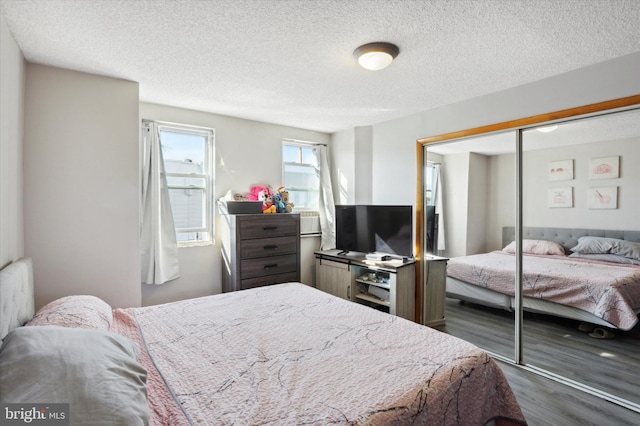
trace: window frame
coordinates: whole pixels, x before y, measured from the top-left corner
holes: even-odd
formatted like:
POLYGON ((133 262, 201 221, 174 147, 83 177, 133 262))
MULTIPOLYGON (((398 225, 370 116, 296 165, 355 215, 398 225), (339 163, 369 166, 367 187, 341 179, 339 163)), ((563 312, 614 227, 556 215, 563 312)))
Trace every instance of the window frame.
MULTIPOLYGON (((175 188, 178 189, 193 189, 197 190, 204 189, 205 206, 204 211, 204 227, 192 228, 177 228, 174 222, 174 228, 177 239, 179 233, 195 233, 197 237, 201 233, 209 233, 209 239, 193 239, 181 241, 177 241, 178 247, 188 247, 213 245, 215 242, 215 226, 213 202, 214 191, 215 155, 215 129, 211 128, 166 122, 158 122, 157 123, 160 136, 160 144, 162 148, 162 132, 166 131, 170 133, 174 133, 197 136, 202 136, 205 138, 204 169, 204 173, 177 173, 167 172, 165 160, 163 155, 163 165, 165 168, 165 176, 167 179, 171 177, 204 179, 205 184, 204 188, 200 187, 186 188, 175 188)), ((172 187, 167 181, 167 188, 172 190, 172 187)))

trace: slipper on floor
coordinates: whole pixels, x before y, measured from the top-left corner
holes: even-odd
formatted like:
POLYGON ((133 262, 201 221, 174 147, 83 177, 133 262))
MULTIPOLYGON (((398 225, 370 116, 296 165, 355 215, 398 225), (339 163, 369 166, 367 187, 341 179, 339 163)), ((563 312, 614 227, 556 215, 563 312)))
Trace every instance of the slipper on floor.
POLYGON ((612 331, 601 328, 597 327, 599 328, 595 328, 593 332, 588 334, 590 337, 600 339, 611 339, 615 337, 614 333, 612 331))
POLYGON ((578 329, 579 331, 584 332, 590 333, 594 331, 595 329, 595 325, 587 322, 583 322, 579 324, 578 329))

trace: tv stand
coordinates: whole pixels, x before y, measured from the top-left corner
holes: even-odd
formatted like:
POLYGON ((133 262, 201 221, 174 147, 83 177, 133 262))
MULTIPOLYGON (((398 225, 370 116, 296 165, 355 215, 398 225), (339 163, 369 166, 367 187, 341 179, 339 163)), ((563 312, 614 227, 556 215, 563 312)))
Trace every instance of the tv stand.
POLYGON ((316 285, 318 289, 353 302, 362 304, 415 322, 415 260, 405 262, 401 259, 378 262, 366 259, 364 255, 354 256, 344 256, 340 250, 315 251, 316 263, 316 285))

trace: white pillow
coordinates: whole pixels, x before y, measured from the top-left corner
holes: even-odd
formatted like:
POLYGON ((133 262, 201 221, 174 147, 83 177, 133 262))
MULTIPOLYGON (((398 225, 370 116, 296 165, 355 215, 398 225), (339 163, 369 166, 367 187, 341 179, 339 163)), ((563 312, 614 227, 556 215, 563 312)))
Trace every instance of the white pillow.
POLYGON ((101 330, 48 326, 36 327, 20 327, 9 333, 5 338, 0 349, 0 403, 44 402, 69 404, 70 424, 83 425, 87 424, 102 425, 120 424, 133 425, 146 425, 149 421, 149 411, 146 388, 146 371, 137 361, 139 349, 136 344, 123 336, 101 330))

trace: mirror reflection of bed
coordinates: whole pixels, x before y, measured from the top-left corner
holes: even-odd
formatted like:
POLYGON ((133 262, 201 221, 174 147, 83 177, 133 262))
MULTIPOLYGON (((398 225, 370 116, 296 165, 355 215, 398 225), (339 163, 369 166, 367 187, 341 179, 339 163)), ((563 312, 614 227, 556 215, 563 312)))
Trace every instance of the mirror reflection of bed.
MULTIPOLYGON (((617 392, 632 395, 637 386, 626 386, 628 370, 611 368, 607 363, 598 362, 603 353, 618 364, 635 364, 640 343, 640 329, 637 325, 640 308, 640 270, 632 259, 622 256, 619 265, 599 260, 593 262, 583 257, 573 257, 572 247, 594 252, 594 245, 608 247, 604 242, 615 241, 631 242, 628 246, 640 248, 640 232, 546 228, 525 228, 523 234, 523 305, 525 309, 524 336, 527 363, 554 370, 570 364, 577 370, 575 377, 585 380, 599 379, 598 386, 608 385, 612 379, 617 381, 617 392), (588 354, 594 351, 594 357, 575 355, 588 354), (563 350, 556 349, 560 343, 563 350)), ((488 334, 507 335, 513 327, 514 297, 492 289, 500 282, 514 283, 515 257, 512 251, 514 232, 512 226, 503 229, 505 249, 489 253, 451 258, 448 269, 447 290, 448 331, 466 339, 488 334)), ((492 352, 508 352, 513 343, 489 340, 492 352)))
MULTIPOLYGON (((564 248, 564 256, 552 255, 553 261, 569 263, 580 272, 581 277, 573 286, 581 291, 557 290, 561 299, 544 301, 542 295, 553 293, 553 284, 530 276, 523 279, 523 287, 529 286, 529 297, 524 298, 522 349, 523 362, 636 404, 640 404, 640 386, 634 378, 640 375, 637 349, 640 345, 640 327, 637 323, 640 310, 640 266, 629 263, 620 265, 613 279, 618 285, 598 292, 583 283, 597 278, 588 261, 569 257, 581 236, 607 237, 640 244, 640 173, 635 166, 640 158, 640 114, 635 110, 609 115, 559 123, 556 131, 544 133, 532 128, 522 132, 522 209, 523 239, 555 242, 564 248), (614 157, 619 160, 619 176, 606 179, 595 179, 589 175, 589 165, 594 159, 614 157), (615 187, 618 198, 615 208, 595 209, 587 200, 590 190, 615 187), (549 177, 550 162, 570 160, 571 178, 560 180, 549 177), (570 187, 570 200, 566 206, 549 206, 548 191, 570 187), (618 294, 607 300, 607 295, 615 293, 615 287, 626 288, 632 300, 625 301, 618 294), (591 298, 596 312, 590 312, 585 301, 579 302, 579 292, 585 300, 591 298)), ((441 163, 443 171, 446 249, 437 253, 450 258, 448 269, 453 271, 460 257, 500 252, 515 238, 517 180, 515 130, 426 146, 426 160, 441 163)), ((481 285, 467 285, 464 279, 448 278, 445 312, 447 332, 510 359, 515 359, 514 277, 502 284, 511 295, 484 288, 496 278, 482 266, 472 265, 466 274, 476 274, 481 285)), ((523 253, 523 269, 526 274, 527 264, 538 264, 545 255, 523 253)), ((556 273, 563 268, 541 264, 537 266, 556 273)), ((515 270, 515 254, 493 254, 494 258, 511 256, 515 270)), ((634 260, 633 253, 627 253, 620 258, 634 260)), ((611 248, 606 248, 602 254, 611 255, 611 248)), ((593 261, 603 265, 607 259, 593 261)))

